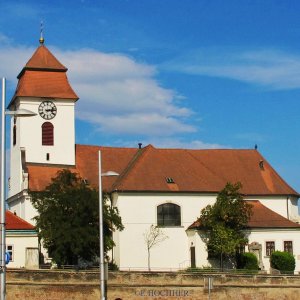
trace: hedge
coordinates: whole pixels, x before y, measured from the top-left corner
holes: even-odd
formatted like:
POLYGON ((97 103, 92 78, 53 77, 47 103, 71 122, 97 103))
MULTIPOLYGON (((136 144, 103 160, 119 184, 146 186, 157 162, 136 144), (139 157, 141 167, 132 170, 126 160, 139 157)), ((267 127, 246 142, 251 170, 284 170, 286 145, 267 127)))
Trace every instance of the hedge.
POLYGON ((282 272, 280 273, 293 273, 295 269, 295 259, 293 255, 291 253, 287 252, 278 251, 274 251, 271 255, 270 259, 271 267, 280 271, 282 272))

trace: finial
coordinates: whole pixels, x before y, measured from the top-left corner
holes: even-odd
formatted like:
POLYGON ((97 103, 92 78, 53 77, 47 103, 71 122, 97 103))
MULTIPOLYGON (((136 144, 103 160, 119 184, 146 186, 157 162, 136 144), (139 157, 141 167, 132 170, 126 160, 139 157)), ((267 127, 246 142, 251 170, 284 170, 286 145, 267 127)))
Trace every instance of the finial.
POLYGON ((43 29, 43 21, 41 21, 40 30, 40 37, 39 41, 42 46, 44 44, 43 29))

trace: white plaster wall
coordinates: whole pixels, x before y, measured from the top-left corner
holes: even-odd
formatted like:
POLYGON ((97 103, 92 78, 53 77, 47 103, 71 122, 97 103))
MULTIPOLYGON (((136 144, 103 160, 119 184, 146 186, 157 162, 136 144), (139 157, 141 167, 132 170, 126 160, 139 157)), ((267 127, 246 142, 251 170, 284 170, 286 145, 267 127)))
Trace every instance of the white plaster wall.
MULTIPOLYGON (((12 140, 13 132, 13 127, 14 123, 13 118, 11 118, 10 123, 10 169, 6 171, 8 172, 10 177, 8 189, 8 195, 9 197, 18 193, 21 191, 22 183, 22 177, 21 158, 20 145, 20 141, 18 138, 16 141, 16 145, 13 145, 13 138, 12 140)), ((17 136, 20 136, 20 128, 19 124, 20 119, 17 118, 16 120, 17 136)))
POLYGON ((115 258, 121 269, 147 269, 147 250, 143 235, 149 228, 152 224, 157 225, 157 216, 156 207, 161 204, 170 202, 181 206, 181 216, 182 226, 178 227, 165 227, 161 229, 169 238, 151 249, 151 265, 152 269, 165 269, 163 270, 177 269, 190 260, 188 237, 185 230, 200 216, 200 212, 202 208, 209 204, 213 204, 216 198, 211 195, 204 196, 194 195, 178 195, 174 194, 166 195, 160 194, 146 195, 144 194, 136 195, 123 194, 118 196, 117 204, 125 229, 118 234, 119 249, 115 251, 115 258))
POLYGON ((37 116, 31 117, 20 117, 16 119, 17 131, 17 136, 16 145, 12 145, 13 127, 13 117, 11 120, 11 124, 10 133, 11 137, 10 166, 10 186, 8 195, 10 197, 20 192, 23 188, 23 177, 21 165, 21 158, 20 149, 21 147, 25 148, 26 158, 26 162, 54 164, 73 165, 75 164, 75 130, 74 101, 68 100, 61 100, 57 101, 53 99, 51 100, 57 105, 57 114, 55 118, 49 121, 54 125, 54 146, 42 146, 42 134, 41 127, 43 123, 47 121, 38 115, 38 108, 41 102, 46 99, 40 98, 19 98, 16 102, 16 109, 27 109, 36 113, 37 113, 37 116), (50 160, 45 159, 48 152, 50 156, 50 160))
MULTIPOLYGON (((199 268, 209 264, 207 260, 206 246, 200 236, 191 238, 191 235, 185 231, 200 215, 200 210, 207 205, 215 203, 216 195, 178 194, 171 195, 157 194, 125 194, 119 194, 115 204, 119 209, 125 229, 121 232, 115 233, 114 237, 117 245, 114 252, 114 256, 115 260, 121 269, 147 269, 147 251, 143 235, 148 228, 153 224, 157 225, 157 220, 156 209, 159 204, 170 202, 181 206, 181 214, 182 226, 178 227, 168 227, 162 228, 163 232, 168 236, 168 239, 151 249, 151 268, 167 270, 188 267, 190 262, 190 248, 192 244, 196 247, 196 263, 199 268)), ((251 199, 260 200, 264 205, 286 217, 286 197, 255 197, 251 199)), ((278 241, 288 237, 285 233, 274 236, 278 241)), ((270 238, 269 232, 264 232, 263 236, 270 238)), ((300 239, 300 234, 292 232, 294 239, 297 235, 300 239)), ((294 248, 299 247, 299 258, 300 256, 300 247, 296 242, 294 248)), ((251 236, 250 242, 254 241, 251 236)), ((263 262, 266 263, 266 258, 263 262)))
POLYGON ((289 206, 289 211, 290 219, 296 221, 300 222, 300 219, 298 207, 298 199, 295 197, 290 197, 289 206))
MULTIPOLYGON (((253 197, 246 197, 243 199, 248 200, 258 200, 265 206, 270 209, 286 218, 288 217, 287 202, 287 197, 285 196, 257 196, 253 197)), ((290 208, 290 206, 291 204, 289 199, 288 204, 290 208)))
MULTIPOLYGON (((264 269, 269 272, 270 270, 270 261, 268 256, 266 256, 266 241, 275 241, 275 250, 284 251, 284 241, 293 241, 293 253, 295 258, 296 264, 295 271, 297 274, 300 270, 300 231, 298 230, 271 229, 267 230, 257 229, 249 233, 248 237, 249 241, 248 243, 256 242, 262 245, 262 257, 264 269)), ((189 239, 189 243, 193 243, 196 249, 196 266, 200 268, 207 266, 210 266, 210 262, 207 259, 206 245, 201 237, 202 232, 194 230, 190 230, 187 232, 189 239)), ((248 248, 245 250, 248 251, 248 248)))
POLYGON ((17 234, 19 233, 14 234, 7 232, 6 239, 6 245, 13 245, 14 255, 13 261, 8 264, 7 267, 10 268, 21 268, 25 267, 26 249, 27 248, 38 248, 38 239, 37 235, 23 234, 17 234))
POLYGON ((33 206, 30 200, 30 195, 29 197, 27 194, 20 197, 16 197, 9 200, 8 203, 9 209, 12 213, 16 213, 17 215, 18 216, 30 223, 30 224, 35 225, 35 223, 32 219, 38 214, 36 210, 33 206))
POLYGON ((262 246, 262 257, 265 270, 270 271, 270 264, 269 257, 266 256, 266 241, 275 241, 275 250, 284 251, 284 241, 293 241, 293 253, 295 258, 296 264, 295 272, 300 272, 300 230, 284 230, 276 229, 266 231, 257 229, 252 231, 249 236, 249 245, 253 242, 259 242, 262 246))
MULTIPOLYGON (((54 125, 54 146, 42 146, 42 138, 41 127, 43 123, 47 121, 40 116, 39 115, 33 117, 19 118, 19 126, 20 132, 19 136, 20 140, 20 147, 25 147, 26 151, 26 162, 58 164, 75 165, 75 131, 74 102, 70 100, 60 100, 58 101, 51 99, 57 105, 57 113, 56 117, 49 121, 54 125), (46 161, 46 153, 50 153, 50 160, 46 161)), ((20 104, 19 108, 27 109, 37 113, 38 114, 38 108, 41 102, 46 99, 40 98, 32 98, 30 99, 20 98, 20 104)))
MULTIPOLYGON (((194 245, 195 249, 195 253, 196 267, 202 268, 205 267, 210 266, 210 264, 207 259, 207 248, 205 243, 201 237, 201 232, 200 232, 196 230, 188 230, 187 232, 189 244, 189 247, 194 245)), ((185 266, 182 268, 185 269, 190 266, 190 260, 191 259, 187 260, 185 266)))

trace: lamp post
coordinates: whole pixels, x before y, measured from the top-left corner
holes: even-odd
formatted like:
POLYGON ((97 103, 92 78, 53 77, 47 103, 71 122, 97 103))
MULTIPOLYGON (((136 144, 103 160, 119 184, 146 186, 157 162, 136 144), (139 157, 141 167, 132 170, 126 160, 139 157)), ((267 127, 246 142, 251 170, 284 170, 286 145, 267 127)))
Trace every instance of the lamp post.
POLYGON ((102 177, 107 176, 118 176, 119 174, 113 171, 109 171, 105 173, 102 173, 101 162, 101 152, 99 149, 98 154, 98 159, 99 191, 99 234, 100 256, 100 284, 101 300, 105 300, 107 299, 106 294, 106 277, 105 272, 104 251, 104 243, 103 224, 103 213, 102 192, 102 177))
POLYGON ((1 191, 0 208, 1 211, 0 216, 1 242, 0 255, 1 253, 0 270, 0 299, 5 300, 6 296, 6 270, 5 261, 6 243, 5 239, 6 233, 5 215, 6 207, 5 199, 6 195, 5 181, 6 157, 5 153, 6 133, 6 120, 5 115, 8 115, 16 117, 26 117, 35 116, 36 113, 25 109, 21 109, 14 111, 5 111, 5 99, 6 95, 5 82, 6 84, 5 78, 2 78, 2 92, 1 115, 1 164, 0 181, 1 183, 0 187, 1 191))

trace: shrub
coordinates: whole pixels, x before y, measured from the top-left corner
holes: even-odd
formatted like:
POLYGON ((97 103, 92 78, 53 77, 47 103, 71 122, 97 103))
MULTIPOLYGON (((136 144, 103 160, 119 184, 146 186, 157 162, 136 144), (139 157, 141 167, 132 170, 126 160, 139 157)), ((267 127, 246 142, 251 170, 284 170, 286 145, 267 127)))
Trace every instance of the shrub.
POLYGON ((287 252, 278 251, 274 251, 271 255, 270 259, 271 267, 278 270, 282 273, 293 273, 295 269, 295 260, 294 256, 291 253, 287 252))
POLYGON ((119 269, 118 265, 113 261, 110 261, 108 264, 108 270, 111 271, 118 271, 119 269))
POLYGON ((241 269, 254 270, 258 270, 259 268, 258 264, 258 260, 255 254, 250 252, 248 252, 240 254, 237 260, 238 268, 241 269))

